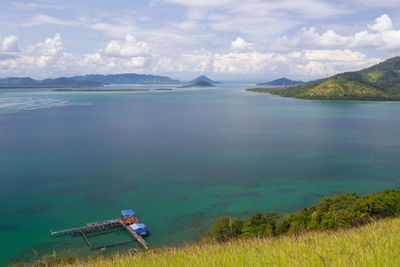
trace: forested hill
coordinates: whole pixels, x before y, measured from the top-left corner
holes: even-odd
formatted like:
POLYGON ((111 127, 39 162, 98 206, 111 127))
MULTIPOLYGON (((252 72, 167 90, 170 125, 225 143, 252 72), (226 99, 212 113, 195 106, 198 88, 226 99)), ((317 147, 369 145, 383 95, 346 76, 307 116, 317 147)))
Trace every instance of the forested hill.
POLYGON ((4 78, 0 79, 0 87, 43 87, 76 86, 98 86, 112 84, 176 84, 180 81, 163 76, 144 74, 129 73, 127 74, 111 74, 107 75, 95 74, 79 76, 54 78, 54 79, 35 80, 29 77, 14 77, 4 78))
POLYGON ((71 78, 79 80, 88 80, 96 82, 103 84, 176 84, 180 81, 164 76, 145 74, 127 73, 125 74, 109 74, 107 75, 95 74, 80 76, 75 76, 71 78))
POLYGON ((304 84, 304 82, 302 81, 297 81, 291 80, 287 78, 284 77, 282 78, 271 81, 257 84, 258 85, 279 86, 286 86, 294 84, 304 84))
POLYGON ((359 71, 353 72, 342 73, 331 77, 310 82, 300 85, 292 85, 280 88, 260 88, 248 89, 249 91, 262 92, 267 92, 282 96, 309 99, 334 100, 400 100, 400 57, 394 57, 376 65, 359 71))
POLYGON ((190 82, 190 83, 205 82, 211 84, 220 84, 223 82, 217 81, 211 80, 211 79, 203 75, 202 75, 191 81, 190 82))

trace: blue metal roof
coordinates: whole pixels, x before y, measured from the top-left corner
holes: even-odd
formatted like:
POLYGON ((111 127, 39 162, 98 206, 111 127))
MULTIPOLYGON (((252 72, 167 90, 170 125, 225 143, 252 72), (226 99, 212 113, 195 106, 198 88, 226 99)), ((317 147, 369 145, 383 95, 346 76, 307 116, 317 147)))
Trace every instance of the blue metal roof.
POLYGON ((145 228, 139 228, 133 231, 138 232, 146 232, 149 230, 145 228))
POLYGON ((131 209, 126 209, 128 210, 121 210, 122 215, 125 216, 133 216, 137 214, 131 209))

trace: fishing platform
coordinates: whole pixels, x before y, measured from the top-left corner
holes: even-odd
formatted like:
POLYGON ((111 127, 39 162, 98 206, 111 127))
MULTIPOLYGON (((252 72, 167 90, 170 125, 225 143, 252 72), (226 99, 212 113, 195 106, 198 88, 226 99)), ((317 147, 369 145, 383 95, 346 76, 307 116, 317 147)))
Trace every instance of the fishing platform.
POLYGON ((120 219, 114 219, 89 223, 88 222, 86 226, 73 228, 57 231, 50 231, 52 236, 70 235, 75 236, 82 236, 90 248, 94 250, 99 249, 104 249, 108 247, 125 244, 136 241, 140 243, 145 249, 150 249, 150 247, 143 237, 148 235, 149 231, 144 224, 140 223, 138 218, 133 210, 129 209, 127 210, 122 210, 121 213, 122 215, 120 219), (93 246, 89 239, 92 236, 106 234, 115 231, 121 230, 122 229, 126 230, 132 238, 132 239, 124 241, 111 243, 106 245, 98 246, 93 246))

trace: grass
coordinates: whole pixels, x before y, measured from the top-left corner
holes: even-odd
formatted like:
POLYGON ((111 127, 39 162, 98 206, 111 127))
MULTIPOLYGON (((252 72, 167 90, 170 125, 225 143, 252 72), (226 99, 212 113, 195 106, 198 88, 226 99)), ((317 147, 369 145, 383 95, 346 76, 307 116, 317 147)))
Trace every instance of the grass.
POLYGON ((332 231, 320 231, 308 232, 301 234, 276 237, 233 240, 225 243, 201 243, 177 247, 152 249, 148 251, 141 251, 123 255, 116 255, 106 258, 100 256, 74 262, 70 265, 62 263, 58 266, 80 266, 84 267, 99 266, 119 266, 123 267, 134 266, 246 266, 400 266, 400 218, 388 218, 362 227, 332 231))

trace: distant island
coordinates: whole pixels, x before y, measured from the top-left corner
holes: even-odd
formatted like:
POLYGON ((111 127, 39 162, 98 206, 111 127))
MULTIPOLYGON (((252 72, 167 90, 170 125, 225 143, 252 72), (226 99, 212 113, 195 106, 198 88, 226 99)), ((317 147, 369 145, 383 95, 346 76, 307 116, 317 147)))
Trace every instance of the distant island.
POLYGON ((81 76, 63 77, 52 79, 36 80, 29 77, 12 77, 0 79, 0 88, 34 88, 45 87, 43 88, 52 87, 86 87, 101 86, 111 84, 177 84, 181 82, 164 76, 151 75, 145 74, 127 73, 129 74, 118 74, 100 75, 94 74, 81 76))
POLYGON ((252 88, 246 90, 256 92, 267 92, 275 95, 305 99, 328 100, 400 100, 400 57, 394 57, 371 67, 355 72, 348 72, 335 75, 331 77, 314 81, 299 85, 294 85, 278 88, 252 88))
MULTIPOLYGON (((147 91, 151 91, 148 89, 56 89, 51 91, 58 92, 132 92, 147 91)), ((168 90, 166 89, 154 89, 157 90, 168 90)))
POLYGON ((83 80, 88 81, 86 80, 97 82, 105 85, 112 84, 178 84, 181 82, 178 80, 172 79, 168 77, 155 75, 145 74, 128 73, 126 74, 115 74, 101 75, 97 74, 97 75, 93 74, 81 76, 75 76, 71 78, 78 80, 83 80))
POLYGON ((256 85, 278 86, 286 86, 296 84, 304 84, 304 82, 302 81, 297 81, 291 80, 287 78, 284 77, 282 78, 271 81, 262 83, 259 83, 256 85))
POLYGON ((196 83, 201 81, 211 84, 222 84, 222 82, 218 81, 214 81, 207 77, 203 75, 202 75, 191 81, 188 83, 196 83))
POLYGON ((52 79, 36 80, 29 77, 11 77, 5 78, 0 79, 0 88, 39 88, 44 87, 42 88, 55 87, 81 87, 98 86, 102 86, 102 84, 98 82, 94 81, 86 80, 82 79, 80 80, 73 78, 60 78, 52 79))
POLYGON ((208 82, 204 81, 197 81, 197 82, 186 85, 180 86, 176 88, 183 88, 200 87, 214 87, 214 85, 208 82))

